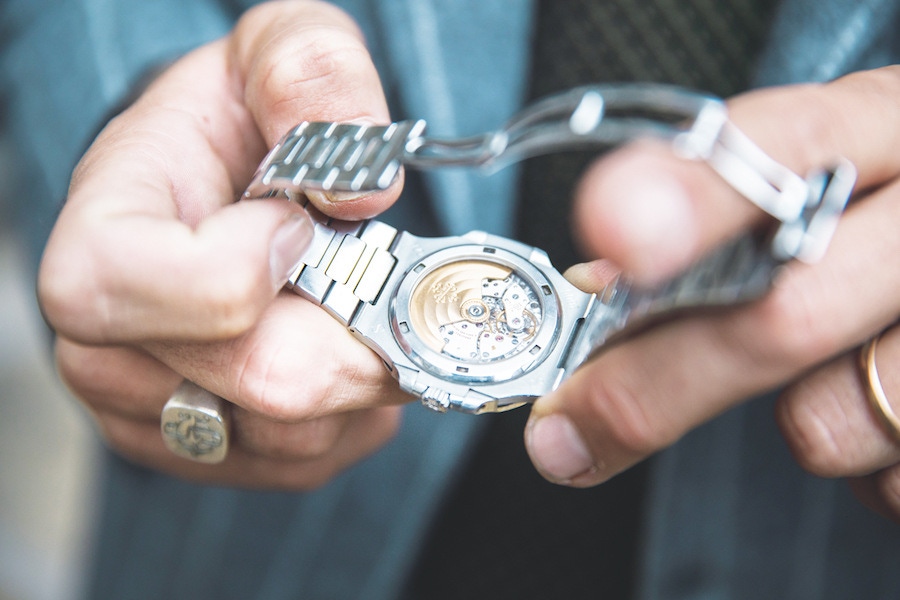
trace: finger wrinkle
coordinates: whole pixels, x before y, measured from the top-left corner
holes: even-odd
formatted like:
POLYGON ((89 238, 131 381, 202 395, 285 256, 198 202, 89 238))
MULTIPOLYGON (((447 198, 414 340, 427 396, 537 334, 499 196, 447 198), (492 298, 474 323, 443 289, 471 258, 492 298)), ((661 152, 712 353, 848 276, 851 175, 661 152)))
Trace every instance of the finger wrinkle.
POLYGON ((179 218, 195 227, 205 215, 222 205, 232 202, 243 191, 243 183, 249 179, 255 163, 249 162, 248 157, 261 155, 263 146, 260 140, 253 142, 244 132, 253 129, 249 116, 237 115, 248 126, 236 128, 233 134, 223 135, 222 126, 231 120, 214 119, 208 114, 199 114, 188 108, 177 105, 159 106, 160 118, 168 123, 180 123, 177 134, 170 128, 152 130, 155 135, 166 138, 153 149, 167 162, 164 172, 169 174, 170 196, 178 207, 179 218), (203 213, 185 212, 185 207, 198 207, 203 209, 203 213), (186 142, 186 132, 197 132, 193 142, 186 142), (188 156, 182 155, 181 149, 188 147, 192 149, 188 156))
MULTIPOLYGON (((153 130, 178 131, 178 144, 168 149, 182 149, 185 131, 195 131, 210 150, 209 155, 219 159, 211 162, 220 164, 219 171, 208 174, 206 170, 188 169, 196 180, 198 175, 212 181, 230 182, 232 190, 225 197, 232 199, 242 187, 265 150, 251 115, 244 104, 243 86, 234 83, 235 71, 229 67, 229 58, 226 47, 217 42, 194 52, 171 68, 153 84, 135 106, 154 118, 153 130), (223 94, 222 90, 233 92, 223 94)), ((194 151, 189 158, 206 155, 194 151)), ((182 168, 182 161, 178 161, 174 166, 182 168)))
POLYGON ((252 70, 254 63, 264 54, 287 39, 291 39, 312 31, 331 29, 338 33, 354 35, 361 43, 363 37, 362 32, 351 17, 340 8, 330 3, 311 2, 270 2, 254 6, 246 11, 237 23, 229 39, 232 58, 245 74, 252 70))
POLYGON ((365 48, 358 44, 345 44, 339 38, 321 39, 323 33, 318 31, 314 39, 306 39, 301 47, 283 49, 248 81, 248 94, 254 98, 258 94, 267 101, 268 109, 277 114, 286 109, 297 109, 297 103, 302 103, 303 109, 323 120, 333 111, 333 106, 342 107, 351 103, 346 101, 355 97, 364 83, 372 79, 367 70, 371 65, 371 60, 365 48))
MULTIPOLYGON (((366 116, 373 111, 387 120, 387 108, 380 92, 380 82, 359 30, 350 18, 342 12, 315 11, 287 17, 287 22, 266 36, 251 57, 237 58, 243 66, 245 83, 244 98, 269 143, 273 143, 303 115, 303 120, 344 120, 366 116)), ((242 52, 243 40, 237 39, 237 52, 242 52)))
POLYGON ((331 413, 342 399, 332 393, 335 382, 340 381, 339 366, 343 358, 336 356, 330 345, 317 343, 313 336, 304 339, 304 344, 298 344, 289 338, 272 344, 272 339, 264 334, 265 326, 264 322, 261 328, 242 339, 236 347, 229 371, 235 373, 235 388, 238 394, 237 401, 249 409, 281 423, 296 423, 311 420, 331 413))
MULTIPOLYGON (((224 135, 218 120, 214 124, 211 115, 194 113, 191 109, 176 105, 155 106, 146 124, 132 131, 135 140, 125 147, 112 149, 117 164, 122 164, 125 155, 135 164, 142 167, 132 180, 141 184, 143 193, 136 198, 148 201, 138 205, 156 210, 171 206, 176 210, 162 213, 165 217, 174 213, 181 220, 194 227, 207 215, 222 206, 233 202, 238 193, 238 185, 249 178, 250 167, 245 157, 252 152, 245 150, 235 151, 234 139, 244 139, 239 130, 236 135, 224 135), (147 170, 146 164, 157 164, 156 170, 147 170), (156 172, 152 180, 142 174, 156 172), (192 148, 186 155, 184 148, 192 148), (227 138, 227 142, 218 139, 227 138)), ((135 193, 120 195, 130 213, 134 211, 135 193)))
POLYGON ((412 400, 413 396, 401 390, 396 381, 392 378, 388 369, 380 359, 362 362, 344 362, 335 381, 336 386, 333 397, 339 406, 356 406, 360 397, 366 397, 377 398, 382 405, 394 405, 406 403, 412 400))
MULTIPOLYGON (((88 173, 81 172, 78 184, 74 185, 61 220, 68 230, 89 231, 88 235, 80 234, 83 239, 93 240, 99 237, 105 242, 114 242, 125 233, 132 233, 126 228, 156 223, 164 225, 179 220, 192 228, 219 206, 232 200, 233 189, 228 185, 229 178, 222 163, 217 160, 203 160, 214 151, 206 138, 190 139, 188 146, 208 148, 210 152, 195 152, 183 157, 180 149, 185 140, 179 141, 166 128, 158 129, 146 123, 133 131, 134 136, 102 143, 92 155, 88 173), (186 205, 194 208, 185 211, 186 205)), ((178 122, 184 125, 182 135, 189 135, 191 121, 178 117, 178 122)), ((109 255, 107 248, 99 256, 109 255)), ((84 244, 72 244, 78 249, 84 244)))
POLYGON ((255 336, 252 331, 249 336, 245 336, 233 355, 228 371, 235 374, 238 397, 233 400, 252 412, 261 414, 273 420, 284 423, 302 421, 304 417, 302 412, 298 413, 289 409, 281 398, 277 398, 271 380, 278 372, 275 366, 281 348, 275 349, 265 344, 263 336, 255 336))

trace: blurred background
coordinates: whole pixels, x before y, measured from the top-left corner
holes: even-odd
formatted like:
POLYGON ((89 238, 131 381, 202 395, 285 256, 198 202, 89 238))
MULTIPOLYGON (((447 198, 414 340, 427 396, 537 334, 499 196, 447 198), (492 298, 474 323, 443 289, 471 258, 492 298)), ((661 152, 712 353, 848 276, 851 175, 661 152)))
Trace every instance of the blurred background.
POLYGON ((51 362, 48 332, 42 322, 35 302, 33 276, 15 230, 8 194, 10 148, 0 140, 0 600, 69 600, 79 595, 83 581, 83 571, 90 544, 90 526, 94 513, 95 467, 98 443, 85 414, 59 381, 51 362))

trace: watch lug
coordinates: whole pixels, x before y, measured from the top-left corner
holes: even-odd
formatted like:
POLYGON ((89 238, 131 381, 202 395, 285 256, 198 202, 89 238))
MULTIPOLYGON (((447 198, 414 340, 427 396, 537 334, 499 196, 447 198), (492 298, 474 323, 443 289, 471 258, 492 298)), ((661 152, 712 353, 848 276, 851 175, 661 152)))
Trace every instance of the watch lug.
POLYGON ((394 371, 402 389, 407 392, 420 397, 430 388, 426 385, 419 384, 419 379, 420 371, 405 365, 394 363, 394 371))
POLYGON ((489 236, 488 232, 477 230, 473 230, 466 233, 460 237, 465 240, 469 241, 476 244, 484 244, 488 242, 489 236))
POLYGON ((533 248, 531 253, 529 257, 529 262, 534 264, 538 264, 546 268, 553 268, 553 267, 548 254, 544 251, 538 248, 533 248))

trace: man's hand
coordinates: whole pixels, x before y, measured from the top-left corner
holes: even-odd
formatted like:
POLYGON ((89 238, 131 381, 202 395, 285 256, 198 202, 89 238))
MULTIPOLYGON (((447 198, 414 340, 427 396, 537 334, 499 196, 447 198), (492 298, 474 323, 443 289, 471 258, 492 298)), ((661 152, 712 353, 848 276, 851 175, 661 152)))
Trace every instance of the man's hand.
MULTIPOLYGON (((324 2, 294 2, 264 4, 246 13, 229 37, 197 50, 163 72, 134 105, 108 124, 77 167, 66 203, 47 246, 39 277, 39 296, 45 315, 57 334, 57 359, 63 379, 88 406, 111 445, 137 462, 186 478, 251 487, 304 488, 318 485, 388 441, 398 427, 399 404, 406 400, 378 358, 325 312, 293 294, 279 292, 312 237, 311 221, 297 205, 275 200, 236 202, 264 153, 289 128, 302 120, 389 121, 381 86, 357 27, 345 14, 324 2), (163 445, 159 422, 163 405, 184 377, 233 403, 233 444, 226 461, 213 467, 174 457, 163 445)), ((399 184, 388 191, 355 198, 315 198, 321 209, 345 220, 376 215, 397 197, 399 184)))
MULTIPOLYGON (((756 393, 786 385, 777 410, 777 419, 799 463, 814 473, 829 477, 849 477, 866 502, 896 519, 900 518, 900 446, 887 432, 868 404, 857 366, 859 346, 895 322, 900 312, 900 271, 895 267, 900 248, 896 225, 900 220, 900 160, 896 151, 900 128, 900 68, 890 68, 851 75, 830 84, 763 90, 730 101, 731 119, 772 157, 802 175, 843 155, 859 169, 856 198, 844 216, 824 260, 814 265, 789 263, 766 298, 749 306, 670 321, 615 346, 581 368, 558 391, 536 402, 525 436, 532 460, 547 479, 579 487, 597 484, 679 439, 685 433, 756 393)), ((577 196, 576 220, 585 249, 612 262, 643 284, 652 284, 677 273, 704 252, 746 228, 761 223, 765 217, 704 164, 681 161, 664 148, 650 144, 638 144, 605 157, 586 174, 577 196)), ((886 395, 900 405, 900 353, 900 328, 888 329, 877 352, 886 395)), ((605 270, 582 267, 574 274, 583 286, 602 284, 605 270)))

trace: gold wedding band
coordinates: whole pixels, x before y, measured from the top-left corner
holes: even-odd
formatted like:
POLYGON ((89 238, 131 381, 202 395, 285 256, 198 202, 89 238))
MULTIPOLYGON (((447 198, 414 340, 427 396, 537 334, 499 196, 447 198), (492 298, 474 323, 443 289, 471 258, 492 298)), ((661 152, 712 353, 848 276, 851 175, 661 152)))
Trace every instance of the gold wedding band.
POLYGON ((900 419, 892 407, 886 396, 878 372, 876 362, 876 350, 881 333, 868 341, 863 347, 860 356, 861 369, 869 402, 873 409, 877 414, 886 429, 899 444, 900 442, 900 419))
POLYGON ((179 386, 165 404, 161 416, 161 433, 167 448, 177 455, 194 461, 213 464, 223 461, 227 455, 229 444, 229 436, 228 403, 221 398, 185 379, 179 386))

